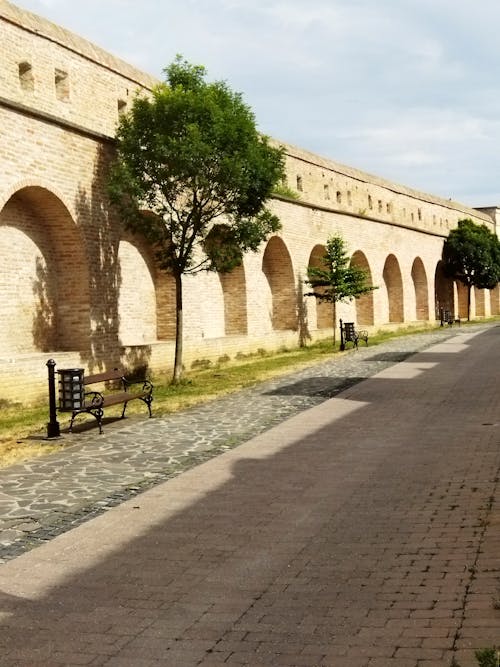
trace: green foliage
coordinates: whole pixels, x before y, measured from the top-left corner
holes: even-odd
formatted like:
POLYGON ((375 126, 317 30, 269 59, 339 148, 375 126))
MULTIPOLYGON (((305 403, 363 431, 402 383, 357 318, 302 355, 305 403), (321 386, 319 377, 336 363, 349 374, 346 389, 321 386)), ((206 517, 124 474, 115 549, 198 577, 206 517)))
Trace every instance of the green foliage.
POLYGON ((231 91, 225 82, 206 83, 205 68, 188 63, 179 57, 165 70, 166 81, 156 86, 150 97, 136 97, 129 113, 122 115, 117 132, 117 155, 112 169, 109 187, 110 198, 119 208, 129 228, 142 234, 157 246, 161 266, 178 274, 213 268, 210 257, 201 258, 195 251, 202 247, 213 221, 223 219, 227 226, 226 237, 231 236, 242 252, 256 249, 265 238, 280 227, 279 220, 265 208, 265 202, 283 175, 284 164, 283 151, 270 146, 267 138, 258 134, 253 114, 239 94, 231 91))
POLYGON ((179 379, 181 370, 182 326, 181 278, 185 274, 205 270, 229 271, 242 262, 243 252, 257 250, 260 244, 282 225, 264 204, 284 175, 284 151, 270 146, 268 138, 257 133, 254 115, 238 93, 231 91, 225 82, 206 83, 204 67, 190 64, 179 56, 165 71, 166 80, 155 87, 150 95, 136 97, 129 112, 121 116, 117 132, 116 156, 111 170, 108 189, 111 201, 117 206, 128 228, 145 236, 155 248, 160 267, 172 273, 176 280, 177 306, 177 328, 174 379, 179 379))
POLYGON ((475 656, 478 663, 479 667, 500 667, 500 652, 495 648, 488 648, 475 651, 475 656))
POLYGON ((215 224, 205 238, 203 243, 203 247, 206 255, 210 258, 210 269, 225 273, 229 272, 241 264, 243 255, 240 246, 234 236, 233 231, 227 225, 221 224, 215 224))
POLYGON ((450 277, 461 282, 467 286, 475 286, 481 289, 490 289, 496 286, 500 278, 500 243, 497 236, 491 232, 485 225, 477 225, 470 219, 459 220, 457 228, 451 231, 443 246, 443 259, 445 273, 450 277))
POLYGON ((308 267, 308 278, 307 283, 314 289, 304 296, 313 296, 320 301, 325 301, 332 304, 333 343, 335 347, 336 311, 336 303, 349 301, 375 289, 375 287, 368 284, 368 275, 364 270, 350 263, 344 240, 339 236, 328 237, 325 253, 322 258, 322 267, 308 267))
POLYGON ((468 290, 468 319, 470 319, 470 294, 472 286, 481 289, 493 289, 500 280, 500 243, 498 237, 494 234, 484 225, 477 225, 470 219, 458 220, 458 226, 450 232, 444 243, 442 255, 444 271, 447 276, 464 284, 468 290))
POLYGON ((300 198, 298 192, 294 190, 287 185, 283 183, 278 183, 273 189, 272 194, 281 197, 288 199, 295 200, 299 200, 300 198))
POLYGON ((325 254, 322 258, 322 267, 308 267, 308 282, 314 290, 306 296, 315 296, 318 300, 332 303, 349 301, 377 288, 367 283, 368 277, 364 270, 350 263, 350 259, 347 253, 344 240, 339 236, 330 236, 327 241, 325 254))

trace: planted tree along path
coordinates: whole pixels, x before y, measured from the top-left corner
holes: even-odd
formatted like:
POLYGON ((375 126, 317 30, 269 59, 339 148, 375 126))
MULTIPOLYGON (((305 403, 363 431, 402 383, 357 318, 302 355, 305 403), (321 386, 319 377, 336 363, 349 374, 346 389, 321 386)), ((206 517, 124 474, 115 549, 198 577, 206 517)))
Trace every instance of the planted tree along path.
MULTIPOLYGON (((2 665, 133 665, 206 666, 223 665, 266 665, 350 667, 448 667, 454 657, 462 667, 474 666, 473 649, 499 643, 500 612, 494 603, 500 583, 500 550, 498 492, 500 453, 498 432, 500 327, 486 326, 432 333, 435 344, 408 358, 400 347, 378 347, 343 356, 362 372, 363 364, 383 363, 382 370, 354 385, 354 366, 343 392, 325 401, 325 374, 289 375, 260 396, 289 400, 291 417, 240 445, 142 493, 0 567, 2 665), (297 397, 308 395, 316 405, 307 410, 297 397)), ((118 442, 122 428, 112 431, 118 442)))

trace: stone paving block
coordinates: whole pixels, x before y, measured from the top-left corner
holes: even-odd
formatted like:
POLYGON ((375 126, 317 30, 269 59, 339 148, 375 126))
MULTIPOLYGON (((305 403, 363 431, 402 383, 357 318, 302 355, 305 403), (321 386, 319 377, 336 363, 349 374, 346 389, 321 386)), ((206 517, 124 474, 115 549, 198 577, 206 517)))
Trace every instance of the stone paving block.
POLYGON ((420 667, 420 662, 414 659, 400 658, 389 658, 391 659, 383 658, 372 658, 367 663, 368 667, 420 667))
POLYGON ((224 667, 227 663, 227 661, 231 654, 217 651, 214 651, 213 654, 203 657, 202 661, 199 663, 200 667, 224 667))
POLYGON ((73 666, 82 665, 91 665, 95 660, 97 656, 95 654, 71 653, 64 653, 57 650, 50 659, 53 660, 57 663, 63 665, 69 665, 73 666))
MULTIPOLYGON (((114 657, 103 663, 108 667, 159 667, 159 665, 163 665, 171 667, 175 667, 175 663, 164 660, 161 662, 157 660, 132 657, 114 657)), ((191 667, 187 663, 184 667, 191 667)))

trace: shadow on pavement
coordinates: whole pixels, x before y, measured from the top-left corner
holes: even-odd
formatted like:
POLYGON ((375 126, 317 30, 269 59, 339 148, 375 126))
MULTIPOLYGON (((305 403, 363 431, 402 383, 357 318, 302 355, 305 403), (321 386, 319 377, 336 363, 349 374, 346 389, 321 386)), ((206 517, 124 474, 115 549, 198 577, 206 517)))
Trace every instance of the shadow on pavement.
POLYGON ((417 349, 412 351, 406 351, 386 352, 365 357, 362 361, 380 361, 384 362, 397 363, 405 360, 409 357, 419 352, 417 349))
POLYGON ((264 395, 272 395, 285 396, 289 395, 312 396, 319 396, 328 399, 366 379, 365 377, 350 377, 346 378, 319 376, 304 379, 287 385, 285 385, 264 393, 264 395))

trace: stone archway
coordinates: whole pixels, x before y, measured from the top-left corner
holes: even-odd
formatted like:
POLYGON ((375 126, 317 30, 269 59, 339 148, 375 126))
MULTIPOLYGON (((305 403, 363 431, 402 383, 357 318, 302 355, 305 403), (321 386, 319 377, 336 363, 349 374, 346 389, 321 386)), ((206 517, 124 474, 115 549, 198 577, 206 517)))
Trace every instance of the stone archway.
POLYGON ((468 287, 460 281, 455 282, 457 298, 458 313, 458 317, 467 319, 469 315, 468 312, 468 300, 469 296, 468 291, 468 287))
POLYGON ((88 348, 90 323, 89 275, 84 240, 68 209, 60 199, 47 189, 37 186, 29 186, 19 190, 12 195, 0 212, 0 299, 4 307, 0 324, 0 349, 4 352, 44 352, 60 350, 79 350, 88 348))
POLYGON ((413 282, 415 294, 415 310, 416 320, 427 321, 429 318, 429 310, 428 287, 427 278, 424 265, 420 257, 416 257, 412 266, 411 274, 413 282))
MULTIPOLYGON (((374 324, 374 310, 373 291, 370 291, 355 299, 356 317, 357 326, 370 326, 374 324)), ((371 270, 366 256, 362 251, 358 250, 352 256, 350 264, 364 271, 367 277, 367 284, 373 286, 371 270)))
POLYGON ((219 273, 224 299, 224 309, 225 335, 246 335, 248 330, 247 307, 246 278, 243 263, 228 273, 219 273))
POLYGON ((153 261, 145 241, 136 235, 123 238, 120 242, 118 252, 119 273, 118 308, 119 323, 118 334, 122 345, 142 345, 154 342, 157 338, 157 311, 155 281, 155 270, 153 261))
MULTIPOLYGON (((445 275, 443 262, 440 260, 437 264, 435 274, 435 319, 439 320, 441 315, 441 310, 454 311, 454 293, 453 280, 445 275)), ((460 318, 465 315, 460 314, 460 318)), ((460 304, 460 297, 459 299, 459 306, 460 304)))
POLYGON ((242 251, 233 243, 233 232, 227 224, 217 223, 211 229, 204 242, 204 249, 208 256, 216 260, 222 260, 218 274, 223 298, 223 335, 246 335, 248 331, 246 279, 242 251), (224 267, 235 267, 227 271, 220 270, 224 267))
MULTIPOLYGON (((319 329, 332 328, 333 324, 333 313, 332 304, 313 297, 309 303, 313 303, 312 309, 316 308, 316 328, 319 329)), ((310 255, 308 266, 315 268, 324 268, 323 258, 326 252, 325 246, 317 244, 313 249, 310 255)), ((322 288, 316 288, 315 292, 320 292, 322 288)))
POLYGON ((274 236, 268 242, 264 254, 262 264, 262 270, 267 280, 270 291, 270 310, 273 330, 297 330, 296 298, 293 269, 289 251, 281 238, 274 236))
POLYGON ((401 272, 397 258, 392 254, 387 257, 384 265, 383 274, 383 279, 387 294, 388 304, 388 321, 391 323, 400 323, 404 321, 404 306, 403 283, 401 272))
POLYGON ((497 286, 490 290, 490 311, 492 316, 498 316, 500 313, 500 289, 498 283, 497 286))
POLYGON ((476 287, 474 287, 475 305, 475 317, 484 317, 486 314, 486 303, 485 299, 486 291, 487 290, 476 287))

